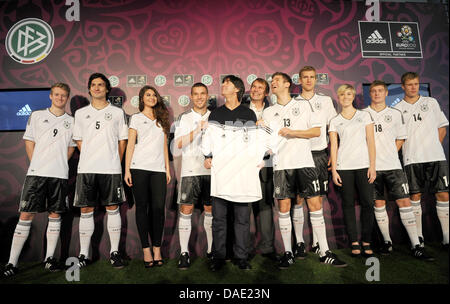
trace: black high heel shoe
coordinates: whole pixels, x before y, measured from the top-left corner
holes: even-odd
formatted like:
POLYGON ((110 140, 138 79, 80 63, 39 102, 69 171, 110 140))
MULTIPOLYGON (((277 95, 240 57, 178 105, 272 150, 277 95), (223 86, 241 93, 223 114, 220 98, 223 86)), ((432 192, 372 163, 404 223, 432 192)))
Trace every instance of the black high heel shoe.
POLYGON ((362 245, 362 248, 363 250, 361 254, 365 257, 368 258, 374 256, 373 251, 371 248, 370 244, 366 245, 362 245), (368 250, 369 252, 369 250, 373 252, 371 253, 367 253, 368 250))
POLYGON ((353 258, 361 256, 361 247, 359 243, 357 244, 351 244, 351 248, 352 252, 354 250, 359 250, 360 252, 356 254, 356 253, 351 252, 351 255, 353 258))
POLYGON ((150 268, 154 267, 154 262, 153 260, 148 262, 147 261, 143 261, 145 269, 146 268, 150 268))

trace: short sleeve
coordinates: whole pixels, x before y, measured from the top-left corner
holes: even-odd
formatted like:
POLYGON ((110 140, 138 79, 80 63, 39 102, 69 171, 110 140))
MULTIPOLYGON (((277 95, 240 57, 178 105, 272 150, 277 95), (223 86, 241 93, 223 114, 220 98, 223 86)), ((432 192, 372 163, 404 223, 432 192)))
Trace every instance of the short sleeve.
POLYGON ((438 128, 444 127, 449 125, 449 122, 443 111, 441 109, 437 100, 434 100, 434 110, 435 118, 438 123, 438 128))
POLYGON ((75 113, 75 117, 73 135, 73 140, 82 140, 82 127, 81 125, 79 111, 78 111, 76 112, 75 113))
POLYGON ((335 121, 336 121, 335 119, 331 119, 329 124, 329 128, 328 132, 337 132, 335 121))
POLYGON ((130 118, 129 124, 129 128, 132 129, 138 130, 137 129, 136 120, 135 115, 132 115, 130 118))
POLYGON ((328 125, 333 117, 337 116, 337 113, 332 100, 333 99, 329 98, 328 101, 327 123, 328 125))
POLYGON ((120 115, 119 124, 119 140, 127 140, 128 138, 128 128, 126 122, 125 113, 122 109, 122 115, 120 115))
POLYGON ((364 113, 363 111, 364 115, 363 120, 365 125, 373 124, 374 122, 370 114, 370 113, 364 111, 364 113))
POLYGON ((34 141, 34 132, 33 127, 34 125, 33 120, 34 122, 33 116, 33 112, 29 117, 27 122, 26 129, 24 134, 23 139, 31 141, 34 141))
POLYGON ((403 116, 400 112, 399 115, 397 127, 397 134, 396 139, 400 140, 407 139, 407 131, 406 124, 404 120, 403 116))

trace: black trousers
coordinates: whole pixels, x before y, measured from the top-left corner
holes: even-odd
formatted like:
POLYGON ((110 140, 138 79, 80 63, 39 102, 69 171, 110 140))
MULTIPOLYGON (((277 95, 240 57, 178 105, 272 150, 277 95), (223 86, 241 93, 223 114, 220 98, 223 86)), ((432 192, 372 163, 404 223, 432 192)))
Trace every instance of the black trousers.
POLYGON ((352 170, 337 170, 342 180, 342 187, 341 191, 344 219, 350 242, 357 242, 358 240, 355 211, 355 195, 357 189, 358 191, 361 208, 361 213, 360 217, 361 223, 361 237, 363 242, 371 243, 372 232, 374 223, 374 184, 369 184, 367 174, 368 168, 352 170))
POLYGON ((234 225, 234 238, 235 242, 234 247, 234 257, 237 259, 247 259, 248 255, 248 246, 250 235, 250 208, 249 203, 238 203, 229 201, 216 197, 212 197, 212 207, 213 221, 212 225, 213 239, 213 254, 215 258, 225 259, 226 255, 227 227, 227 218, 228 206, 232 205, 234 212, 233 227, 234 225))
POLYGON ((166 173, 162 172, 157 172, 135 169, 130 169, 133 183, 132 190, 136 207, 136 222, 139 235, 143 249, 149 247, 149 233, 152 243, 152 245, 156 247, 160 247, 164 227, 165 215, 166 180, 166 173))
MULTIPOLYGON (((272 168, 263 167, 260 173, 260 181, 262 192, 262 199, 251 204, 255 220, 256 227, 256 231, 259 231, 261 235, 261 239, 257 247, 260 251, 263 254, 275 252, 274 245, 274 232, 275 234, 273 215, 273 192, 274 190, 272 172, 271 174, 272 168), (264 178, 266 174, 268 178, 264 178), (270 171, 269 173, 263 171, 270 171)), ((249 253, 253 249, 250 243, 249 245, 249 253)))

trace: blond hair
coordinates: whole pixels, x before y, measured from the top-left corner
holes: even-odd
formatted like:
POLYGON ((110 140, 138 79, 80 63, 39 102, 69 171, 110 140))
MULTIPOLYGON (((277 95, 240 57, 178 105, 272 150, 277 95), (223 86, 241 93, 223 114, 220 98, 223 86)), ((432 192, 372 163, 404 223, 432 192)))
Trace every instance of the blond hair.
POLYGON ((353 96, 356 96, 356 91, 354 87, 352 85, 348 84, 344 84, 340 86, 339 87, 337 90, 337 94, 338 96, 342 94, 347 90, 350 90, 353 94, 353 96))

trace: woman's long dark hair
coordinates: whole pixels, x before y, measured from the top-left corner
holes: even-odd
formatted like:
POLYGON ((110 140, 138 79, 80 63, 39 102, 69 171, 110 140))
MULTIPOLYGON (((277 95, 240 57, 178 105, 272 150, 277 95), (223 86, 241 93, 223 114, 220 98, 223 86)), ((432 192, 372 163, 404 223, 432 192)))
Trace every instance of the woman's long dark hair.
POLYGON ((144 107, 144 103, 143 98, 147 90, 152 90, 155 94, 157 98, 157 104, 153 107, 156 120, 158 126, 162 127, 163 130, 166 135, 169 135, 170 131, 169 112, 166 106, 163 101, 161 96, 157 90, 151 86, 147 85, 143 86, 139 92, 139 111, 143 111, 144 107))

